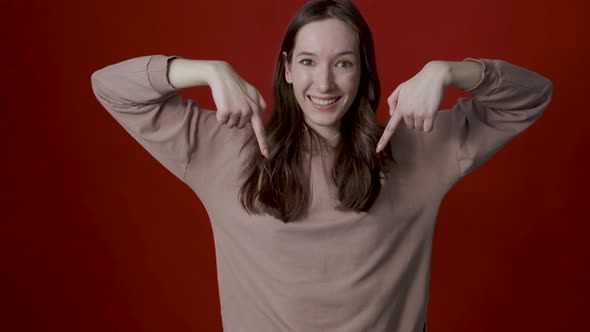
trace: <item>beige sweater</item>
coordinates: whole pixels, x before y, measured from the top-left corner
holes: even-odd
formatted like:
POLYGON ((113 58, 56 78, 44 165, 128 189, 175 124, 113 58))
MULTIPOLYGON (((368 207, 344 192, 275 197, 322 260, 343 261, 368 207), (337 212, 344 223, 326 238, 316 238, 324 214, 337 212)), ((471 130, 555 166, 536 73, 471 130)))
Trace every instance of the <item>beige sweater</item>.
POLYGON ((363 332, 418 332, 423 330, 427 314, 432 236, 439 207, 445 194, 462 178, 487 160, 503 146, 539 118, 551 99, 552 85, 550 80, 530 70, 499 60, 467 58, 463 61, 479 61, 484 64, 484 76, 472 92, 474 98, 460 98, 452 108, 438 113, 431 133, 407 129, 402 121, 391 139, 393 152, 397 161, 369 212, 343 212, 336 210, 335 190, 322 171, 322 159, 329 164, 330 158, 312 157, 311 179, 312 193, 309 213, 305 219, 286 224, 270 216, 248 215, 238 201, 239 175, 246 157, 238 151, 253 131, 250 125, 242 129, 231 129, 217 122, 215 112, 201 108, 192 100, 184 100, 168 82, 166 74, 169 56, 155 55, 131 59, 97 70, 92 76, 92 89, 102 105, 128 133, 165 167, 190 187, 201 200, 209 215, 214 237, 223 328, 227 332, 363 332))

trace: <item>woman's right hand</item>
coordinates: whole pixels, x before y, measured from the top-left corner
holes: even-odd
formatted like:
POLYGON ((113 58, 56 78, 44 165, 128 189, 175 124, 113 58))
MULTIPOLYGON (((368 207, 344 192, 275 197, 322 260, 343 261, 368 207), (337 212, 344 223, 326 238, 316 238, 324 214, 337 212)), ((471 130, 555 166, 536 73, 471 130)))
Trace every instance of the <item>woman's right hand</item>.
POLYGON ((217 119, 219 123, 226 125, 230 128, 242 128, 250 121, 253 127, 261 152, 268 159, 268 150, 264 128, 263 119, 263 115, 267 105, 259 91, 239 76, 227 62, 221 61, 214 61, 214 71, 209 83, 217 110, 217 119))

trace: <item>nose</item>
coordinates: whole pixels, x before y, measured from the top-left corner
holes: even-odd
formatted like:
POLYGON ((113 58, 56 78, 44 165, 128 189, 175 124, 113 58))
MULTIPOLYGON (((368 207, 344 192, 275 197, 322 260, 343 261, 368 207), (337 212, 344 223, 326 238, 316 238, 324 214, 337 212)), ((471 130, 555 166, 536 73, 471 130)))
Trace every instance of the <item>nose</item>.
POLYGON ((318 66, 318 68, 315 81, 319 91, 324 93, 328 92, 333 88, 334 84, 334 74, 331 69, 330 65, 325 65, 321 66, 318 66))

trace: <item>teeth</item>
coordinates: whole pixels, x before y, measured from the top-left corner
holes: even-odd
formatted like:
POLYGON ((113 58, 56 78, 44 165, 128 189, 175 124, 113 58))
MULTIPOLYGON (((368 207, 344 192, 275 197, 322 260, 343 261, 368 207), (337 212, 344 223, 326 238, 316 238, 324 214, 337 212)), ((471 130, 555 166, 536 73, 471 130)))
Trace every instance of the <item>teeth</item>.
POLYGON ((323 106, 332 104, 338 99, 336 98, 335 98, 327 100, 317 99, 313 97, 310 97, 312 101, 313 102, 318 105, 319 105, 323 106))

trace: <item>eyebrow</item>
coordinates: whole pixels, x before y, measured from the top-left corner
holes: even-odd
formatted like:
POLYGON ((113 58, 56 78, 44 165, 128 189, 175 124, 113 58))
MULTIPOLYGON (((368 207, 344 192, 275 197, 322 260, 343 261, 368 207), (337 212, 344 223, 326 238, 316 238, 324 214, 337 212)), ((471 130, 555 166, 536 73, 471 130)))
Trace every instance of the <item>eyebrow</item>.
MULTIPOLYGON (((310 52, 302 51, 297 54, 296 57, 303 56, 316 56, 316 54, 310 52)), ((350 51, 344 51, 339 53, 338 52, 337 56, 348 55, 354 55, 354 52, 350 51)))

